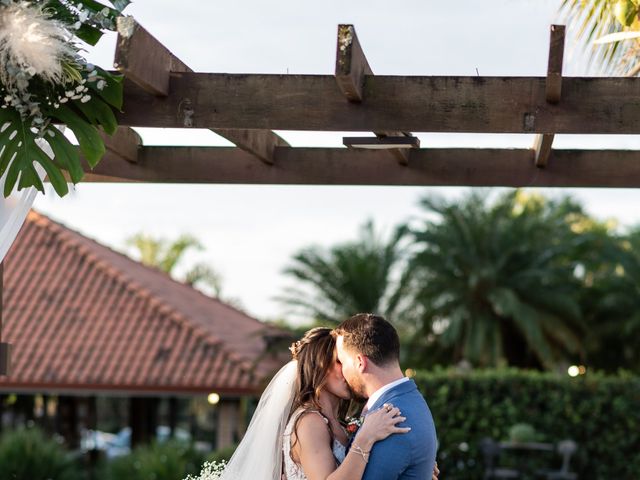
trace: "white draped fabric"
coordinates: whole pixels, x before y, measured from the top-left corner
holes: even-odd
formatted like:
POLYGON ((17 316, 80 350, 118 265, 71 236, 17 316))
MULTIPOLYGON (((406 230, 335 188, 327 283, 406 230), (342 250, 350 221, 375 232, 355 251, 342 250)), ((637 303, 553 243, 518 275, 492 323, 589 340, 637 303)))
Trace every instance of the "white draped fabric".
MULTIPOLYGON (((0 262, 2 262, 9 249, 13 243, 35 199, 37 192, 36 188, 32 187, 17 191, 17 182, 14 190, 8 198, 4 198, 3 191, 6 178, 6 172, 0 180, 0 262)), ((53 153, 46 142, 40 140, 43 149, 49 156, 53 158, 53 153)), ((45 175, 44 170, 37 163, 35 166, 41 178, 44 179, 45 175)))

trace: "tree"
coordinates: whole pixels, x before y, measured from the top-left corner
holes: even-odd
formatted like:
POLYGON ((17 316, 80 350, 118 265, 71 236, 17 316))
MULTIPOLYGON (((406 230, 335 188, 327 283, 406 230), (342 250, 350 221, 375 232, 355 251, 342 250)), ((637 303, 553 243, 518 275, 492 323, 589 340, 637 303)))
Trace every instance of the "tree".
POLYGON ((278 299, 298 313, 306 316, 311 322, 338 323, 356 313, 363 312, 374 312, 392 318, 403 297, 402 283, 398 281, 397 275, 403 256, 400 244, 406 233, 406 227, 397 227, 387 240, 382 238, 376 233, 373 221, 369 221, 361 227, 359 237, 354 241, 344 243, 325 249, 315 246, 305 248, 294 255, 291 265, 283 271, 299 285, 289 289, 278 299))
MULTIPOLYGON (((145 265, 154 267, 172 276, 176 274, 176 268, 189 250, 204 250, 202 244, 194 237, 190 235, 182 235, 175 240, 170 240, 154 237, 143 233, 139 233, 126 240, 126 244, 134 249, 141 262, 145 265)), ((193 265, 184 275, 182 281, 192 286, 202 288, 211 293, 216 297, 221 297, 221 276, 209 265, 201 262, 193 265)))
POLYGON ((636 76, 640 71, 640 31, 639 4, 638 0, 563 0, 561 10, 567 14, 568 21, 578 26, 578 38, 584 42, 585 49, 591 50, 590 60, 606 72, 630 76, 636 76))
POLYGON ((614 372, 621 369, 640 371, 640 227, 636 227, 623 235, 611 235, 602 241, 599 248, 592 251, 598 256, 596 268, 587 268, 586 286, 582 301, 587 323, 589 327, 585 341, 587 349, 587 359, 588 365, 598 369, 614 372))
POLYGON ((553 368, 573 357, 583 356, 583 320, 578 300, 581 283, 575 272, 579 254, 587 236, 573 231, 586 217, 580 206, 568 199, 552 200, 518 191, 503 194, 492 203, 485 191, 473 191, 458 203, 425 196, 421 203, 428 217, 412 232, 417 250, 410 262, 409 276, 414 304, 411 312, 403 317, 414 325, 410 348, 413 362, 433 361, 433 354, 445 354, 453 361, 466 360, 477 366, 492 366, 506 364, 522 367, 553 368))

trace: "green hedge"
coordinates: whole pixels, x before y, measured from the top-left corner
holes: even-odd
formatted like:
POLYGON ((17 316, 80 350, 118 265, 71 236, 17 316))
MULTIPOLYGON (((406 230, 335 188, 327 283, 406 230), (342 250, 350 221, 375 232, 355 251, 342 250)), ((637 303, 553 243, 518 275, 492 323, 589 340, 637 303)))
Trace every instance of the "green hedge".
POLYGON ((435 420, 439 441, 438 461, 444 480, 479 479, 484 471, 482 457, 478 449, 480 440, 486 436, 500 441, 507 438, 511 427, 521 422, 532 425, 544 441, 553 443, 565 439, 571 439, 578 443, 578 450, 572 460, 572 470, 578 472, 581 479, 596 480, 602 479, 635 480, 640 479, 640 378, 627 375, 609 377, 593 374, 573 378, 546 373, 507 370, 503 371, 482 371, 463 373, 451 371, 431 373, 419 372, 415 379, 428 402, 435 420))
POLYGON ((204 461, 204 455, 195 450, 193 446, 179 442, 170 441, 136 447, 131 454, 106 461, 103 472, 99 476, 100 480, 179 480, 184 478, 188 475, 198 474, 204 461))
POLYGON ((32 428, 5 432, 0 437, 0 479, 5 480, 78 480, 81 476, 81 470, 79 466, 61 444, 47 437, 38 429, 32 428))

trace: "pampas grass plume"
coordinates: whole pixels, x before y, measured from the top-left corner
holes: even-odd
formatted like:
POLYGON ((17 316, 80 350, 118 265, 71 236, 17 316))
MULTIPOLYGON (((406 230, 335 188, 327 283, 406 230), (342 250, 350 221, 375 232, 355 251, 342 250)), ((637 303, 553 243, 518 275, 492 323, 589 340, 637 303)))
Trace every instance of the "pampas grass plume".
POLYGON ((53 83, 62 83, 65 77, 62 64, 63 60, 73 58, 75 53, 67 32, 62 24, 47 17, 46 13, 39 7, 32 6, 27 2, 17 2, 0 9, 0 79, 5 85, 9 86, 13 84, 12 75, 8 68, 12 66, 27 71, 30 76, 37 75, 46 80, 53 83))

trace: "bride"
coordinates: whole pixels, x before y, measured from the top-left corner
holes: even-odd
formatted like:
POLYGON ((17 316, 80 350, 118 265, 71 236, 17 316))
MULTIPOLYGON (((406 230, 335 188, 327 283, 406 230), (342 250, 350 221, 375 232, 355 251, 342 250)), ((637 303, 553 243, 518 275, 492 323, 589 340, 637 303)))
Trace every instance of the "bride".
POLYGON ((264 392, 244 437, 223 473, 221 480, 360 480, 364 472, 371 448, 375 442, 382 440, 392 434, 408 433, 409 429, 395 426, 405 420, 398 409, 390 405, 367 415, 362 427, 358 429, 348 448, 349 439, 342 422, 351 393, 342 375, 341 366, 335 356, 335 341, 329 328, 315 328, 308 331, 301 340, 294 343, 291 348, 293 359, 276 374, 264 392))

